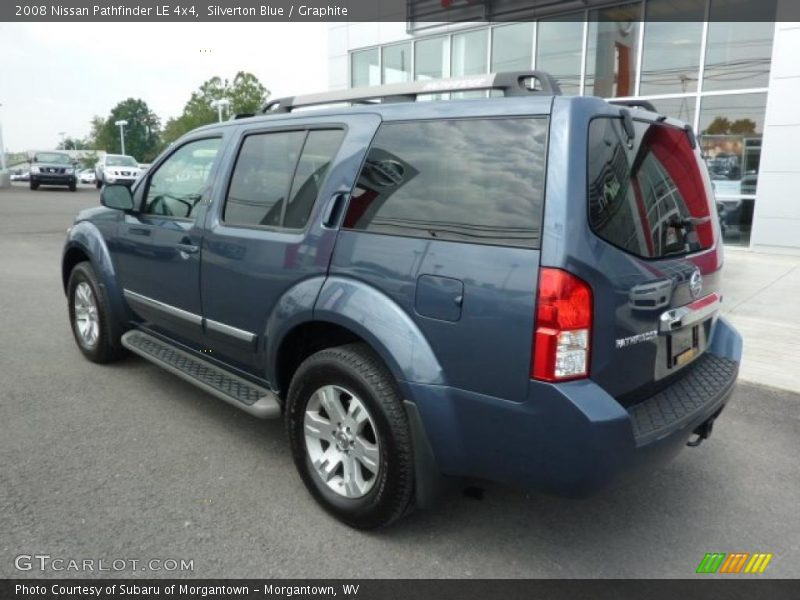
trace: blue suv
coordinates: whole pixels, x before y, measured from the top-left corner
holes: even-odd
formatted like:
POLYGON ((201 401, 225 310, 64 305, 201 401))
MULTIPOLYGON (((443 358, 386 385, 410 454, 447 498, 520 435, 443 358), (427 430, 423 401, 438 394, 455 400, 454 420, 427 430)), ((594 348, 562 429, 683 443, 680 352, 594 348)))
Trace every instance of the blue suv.
POLYGON ((452 480, 486 479, 564 495, 583 495, 636 468, 651 470, 684 447, 707 439, 735 384, 743 346, 740 336, 720 314, 723 256, 711 185, 691 128, 644 103, 614 103, 594 97, 561 97, 556 81, 543 72, 522 72, 398 84, 274 100, 262 112, 194 130, 170 147, 133 187, 106 185, 99 206, 80 213, 67 236, 61 272, 75 341, 87 359, 104 364, 133 352, 258 418, 284 418, 295 464, 307 488, 325 509, 352 527, 370 528, 388 524, 416 506, 428 506, 452 480), (416 102, 431 94, 451 100, 416 102))

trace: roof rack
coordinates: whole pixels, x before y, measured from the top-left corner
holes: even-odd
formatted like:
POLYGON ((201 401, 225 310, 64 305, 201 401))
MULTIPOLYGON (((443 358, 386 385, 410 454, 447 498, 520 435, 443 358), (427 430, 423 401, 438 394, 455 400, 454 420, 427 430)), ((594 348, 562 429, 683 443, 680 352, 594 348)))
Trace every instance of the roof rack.
POLYGON ((645 100, 607 100, 611 104, 629 107, 634 108, 641 108, 651 112, 658 112, 654 104, 649 101, 645 100))
POLYGON ((262 109, 261 113, 288 113, 294 109, 335 103, 410 102, 416 101, 417 96, 453 92, 488 90, 500 90, 507 96, 518 96, 534 94, 560 95, 561 91, 557 81, 547 72, 532 70, 526 71, 505 72, 471 76, 410 82, 348 89, 291 97, 280 98, 268 101, 262 109))

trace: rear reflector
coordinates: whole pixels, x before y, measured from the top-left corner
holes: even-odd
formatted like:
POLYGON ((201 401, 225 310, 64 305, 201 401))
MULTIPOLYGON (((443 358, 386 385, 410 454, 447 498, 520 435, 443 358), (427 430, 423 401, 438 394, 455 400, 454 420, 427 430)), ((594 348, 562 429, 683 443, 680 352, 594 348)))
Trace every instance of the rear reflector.
POLYGON ((563 270, 542 267, 539 274, 537 306, 531 374, 533 378, 545 381, 561 381, 588 377, 589 367, 592 319, 592 290, 586 282, 563 270))

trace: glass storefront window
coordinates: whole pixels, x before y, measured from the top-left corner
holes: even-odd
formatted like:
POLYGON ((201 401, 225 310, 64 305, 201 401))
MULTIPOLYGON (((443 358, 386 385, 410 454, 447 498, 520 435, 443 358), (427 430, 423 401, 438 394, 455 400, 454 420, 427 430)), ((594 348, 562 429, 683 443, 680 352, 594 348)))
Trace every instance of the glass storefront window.
MULTIPOLYGON (((752 3, 732 2, 728 0, 711 0, 709 18, 708 35, 703 86, 703 91, 710 91, 764 87, 768 86, 775 24, 770 22, 747 21, 747 13, 752 3)), ((775 11, 775 0, 758 0, 759 5, 770 4, 771 10, 775 11)))
POLYGON ((672 15, 675 10, 675 0, 648 0, 646 7, 646 23, 644 29, 640 95, 650 95, 694 92, 697 88, 701 54, 703 22, 706 0, 689 0, 682 5, 683 9, 674 16, 684 18, 679 22, 666 22, 654 20, 667 11, 672 15))
POLYGON ((769 78, 774 29, 774 23, 748 22, 710 22, 709 28, 703 87, 704 92, 729 89, 767 87, 769 78))
POLYGON ((714 188, 724 241, 731 243, 749 244, 753 213, 754 197, 757 186, 766 102, 766 93, 713 96, 703 98, 700 111, 700 144, 714 188))
POLYGON ((576 95, 580 93, 581 62, 583 42, 583 13, 576 13, 568 17, 561 17, 557 20, 542 20, 538 22, 536 60, 536 68, 550 73, 560 84, 562 91, 565 95, 576 95), (568 18, 573 20, 564 20, 568 18))
POLYGON ((415 49, 415 76, 417 80, 423 80, 448 77, 449 73, 447 57, 447 51, 448 37, 439 37, 437 38, 423 39, 416 42, 415 49))
POLYGON ((380 58, 378 48, 354 52, 351 54, 351 87, 359 87, 380 84, 380 58))
POLYGON ((488 63, 487 46, 488 32, 485 28, 474 31, 456 34, 452 35, 451 64, 451 75, 454 77, 487 73, 488 63))
POLYGON ((696 100, 696 96, 688 96, 679 98, 655 99, 651 101, 659 113, 671 117, 678 119, 688 124, 693 126, 695 116, 696 100))
POLYGON ((382 82, 385 84, 406 82, 411 80, 411 43, 406 43, 383 47, 382 74, 382 82))
POLYGON ((590 11, 586 67, 585 94, 603 97, 623 97, 635 95, 635 87, 638 43, 641 15, 641 3, 631 4, 590 11))
POLYGON ((529 70, 532 66, 534 23, 528 22, 495 27, 492 32, 492 49, 491 72, 529 70))

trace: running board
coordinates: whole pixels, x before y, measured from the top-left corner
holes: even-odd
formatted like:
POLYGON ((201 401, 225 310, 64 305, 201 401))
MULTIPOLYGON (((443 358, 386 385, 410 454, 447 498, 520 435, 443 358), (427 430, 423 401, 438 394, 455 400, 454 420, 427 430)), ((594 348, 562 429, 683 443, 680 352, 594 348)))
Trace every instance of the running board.
POLYGON ((179 349, 171 344, 139 330, 131 330, 123 335, 121 341, 123 346, 136 354, 191 383, 203 390, 258 418, 278 418, 282 412, 276 394, 272 392, 190 353, 179 349))

